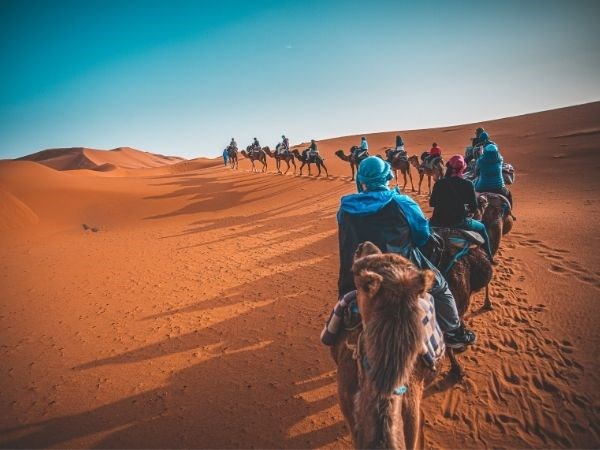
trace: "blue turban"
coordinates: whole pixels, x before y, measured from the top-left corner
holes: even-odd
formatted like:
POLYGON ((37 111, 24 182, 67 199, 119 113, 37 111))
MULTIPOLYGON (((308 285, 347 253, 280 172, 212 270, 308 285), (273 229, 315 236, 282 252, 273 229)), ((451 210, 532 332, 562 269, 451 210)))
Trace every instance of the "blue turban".
POLYGON ((374 156, 370 156, 360 163, 356 179, 359 193, 363 191, 362 184, 366 184, 368 192, 369 191, 387 190, 389 181, 393 179, 393 176, 390 164, 379 157, 374 156))

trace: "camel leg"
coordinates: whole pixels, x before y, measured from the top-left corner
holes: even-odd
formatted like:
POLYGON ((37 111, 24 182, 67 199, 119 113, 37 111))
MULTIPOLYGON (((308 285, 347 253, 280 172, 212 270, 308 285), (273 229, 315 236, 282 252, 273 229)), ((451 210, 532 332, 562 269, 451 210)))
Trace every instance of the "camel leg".
POLYGON ((296 173, 296 166, 295 161, 293 158, 291 161, 294 168, 294 176, 296 173))
POLYGON ((489 284, 486 284, 485 289, 485 297, 484 301, 483 310, 488 310, 488 311, 493 309, 493 306, 490 299, 489 294, 489 284))
POLYGON ((352 163, 350 163, 351 169, 352 174, 351 181, 354 181, 355 177, 355 171, 354 164, 352 163))
POLYGON ((408 174, 409 180, 410 178, 412 192, 415 192, 415 190, 413 182, 412 175, 410 170, 410 166, 408 170, 408 174))
POLYGON ((326 173, 326 178, 328 178, 328 172, 326 167, 323 163, 322 166, 326 173))
POLYGON ((431 176, 428 176, 428 186, 429 196, 431 196, 431 176))
POLYGON ((448 347, 447 346, 446 350, 451 363, 451 368, 449 374, 450 377, 455 380, 461 380, 464 376, 464 371, 457 359, 453 349, 448 347))
POLYGON ((421 192, 421 187, 424 175, 425 174, 420 173, 419 178, 419 182, 418 193, 420 196, 421 192))

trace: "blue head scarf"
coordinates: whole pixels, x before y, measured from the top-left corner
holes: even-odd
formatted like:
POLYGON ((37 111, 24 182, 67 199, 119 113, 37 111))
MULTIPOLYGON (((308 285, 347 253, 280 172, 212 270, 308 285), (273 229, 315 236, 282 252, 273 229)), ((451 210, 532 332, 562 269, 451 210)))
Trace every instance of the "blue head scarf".
POLYGON ((393 179, 393 176, 390 164, 378 157, 374 156, 370 156, 361 162, 358 171, 356 179, 358 192, 363 192, 362 184, 366 185, 368 191, 376 191, 387 190, 389 181, 393 179))

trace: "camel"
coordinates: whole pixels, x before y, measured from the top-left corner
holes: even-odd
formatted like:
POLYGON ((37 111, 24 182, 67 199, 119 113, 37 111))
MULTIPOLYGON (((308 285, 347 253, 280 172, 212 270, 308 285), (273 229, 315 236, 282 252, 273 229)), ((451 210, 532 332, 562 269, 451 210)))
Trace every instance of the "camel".
POLYGON ((302 163, 300 167, 300 175, 302 175, 302 170, 305 165, 308 165, 309 177, 311 174, 311 164, 314 163, 317 165, 318 172, 317 176, 321 176, 321 166, 325 171, 328 178, 328 172, 326 167, 324 163, 324 159, 317 154, 315 161, 310 161, 307 155, 309 150, 307 149, 302 151, 302 155, 296 148, 292 152, 296 159, 297 159, 302 163))
MULTIPOLYGON (((438 267, 444 276, 454 297, 459 315, 461 319, 469 309, 471 296, 485 287, 485 296, 483 310, 492 310, 492 305, 489 295, 489 286, 493 273, 493 267, 482 245, 472 244, 467 254, 453 262, 453 257, 462 250, 464 244, 454 244, 456 239, 464 238, 460 230, 448 228, 436 228, 432 228, 442 239, 444 244, 440 254, 436 258, 430 257, 431 262, 438 267)), ((460 379, 464 376, 464 372, 452 348, 448 348, 448 355, 451 362, 450 376, 455 380, 460 379)))
MULTIPOLYGON (((398 153, 391 161, 391 166, 394 171, 394 176, 396 180, 396 185, 399 186, 398 169, 402 173, 404 181, 402 191, 405 191, 406 186, 407 182, 407 174, 410 180, 412 192, 416 191, 415 190, 410 169, 410 163, 407 156, 403 157, 398 153)), ((388 149, 385 151, 388 162, 390 153, 396 149, 388 149)))
POLYGON ((479 193, 478 199, 479 203, 479 210, 475 218, 482 221, 486 227, 489 237, 492 254, 495 255, 498 250, 502 236, 510 232, 516 219, 512 213, 508 199, 501 195, 492 193, 479 193))
POLYGON ((275 159, 276 163, 277 171, 278 174, 282 174, 281 169, 281 161, 286 162, 287 166, 286 171, 282 173, 285 174, 289 171, 290 167, 290 161, 294 168, 294 175, 296 171, 295 157, 293 153, 288 152, 281 154, 276 151, 272 152, 268 146, 263 148, 263 149, 268 156, 275 159))
POLYGON ((229 163, 232 169, 237 169, 238 167, 238 152, 237 148, 230 148, 230 146, 227 150, 229 161, 229 163))
POLYGON ((360 154, 359 158, 354 157, 360 148, 359 146, 352 146, 350 150, 350 154, 346 155, 342 149, 336 151, 335 155, 344 161, 349 162, 351 168, 352 174, 351 182, 355 179, 355 168, 357 172, 358 170, 359 164, 365 159, 369 156, 368 152, 366 151, 360 154))
POLYGON ((266 172, 267 168, 266 152, 262 149, 260 149, 256 152, 252 150, 252 146, 251 145, 246 148, 245 152, 243 149, 241 152, 242 155, 251 161, 252 165, 252 172, 258 172, 255 166, 255 161, 259 161, 263 166, 261 172, 266 172))
POLYGON ((416 155, 409 156, 409 161, 417 170, 419 174, 419 183, 418 194, 421 194, 421 186, 424 176, 427 175, 428 183, 429 195, 431 195, 431 178, 433 177, 435 183, 444 176, 444 162, 441 157, 432 169, 427 168, 422 165, 416 155))
POLYGON ((337 373, 338 391, 341 409, 350 428, 355 448, 416 448, 422 432, 420 405, 425 385, 433 381, 439 370, 428 367, 420 356, 423 350, 424 329, 422 324, 423 312, 419 304, 419 298, 427 292, 434 280, 433 271, 421 271, 400 255, 392 253, 383 254, 373 243, 365 242, 357 248, 353 269, 357 291, 357 299, 362 318, 360 326, 341 331, 331 351, 338 368, 337 373))

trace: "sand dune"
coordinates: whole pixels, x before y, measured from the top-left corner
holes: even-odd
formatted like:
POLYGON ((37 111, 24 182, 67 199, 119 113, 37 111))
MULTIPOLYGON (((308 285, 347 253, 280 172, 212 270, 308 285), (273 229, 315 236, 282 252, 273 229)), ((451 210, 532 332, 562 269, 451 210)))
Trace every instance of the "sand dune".
MULTIPOLYGON (((331 176, 324 178, 274 175, 274 161, 269 159, 269 174, 250 174, 250 161, 241 160, 238 172, 223 167, 221 160, 191 160, 158 167, 128 169, 106 160, 121 175, 112 177, 92 170, 57 171, 31 161, 0 161, 0 271, 3 277, 0 307, 3 388, 0 393, 0 442, 3 447, 242 448, 345 448, 352 445, 337 402, 334 364, 318 335, 335 299, 338 267, 336 213, 340 196, 354 191, 348 164, 335 157, 333 151, 358 143, 359 135, 319 142, 331 176)), ((600 447, 599 321, 600 265, 597 231, 600 215, 597 202, 600 137, 597 131, 600 103, 483 123, 518 172, 514 188, 516 225, 503 242, 491 290, 496 309, 481 313, 482 296, 477 295, 466 321, 478 334, 478 344, 460 356, 468 374, 463 382, 451 385, 442 376, 426 393, 424 404, 426 448, 600 447)), ((477 124, 402 132, 409 153, 416 154, 438 141, 445 155, 462 152, 477 124)), ((373 153, 393 144, 396 132, 367 135, 373 153)), ((413 195, 429 213, 426 196, 413 195)))
POLYGON ((19 158, 18 160, 34 161, 40 163, 57 170, 69 170, 86 169, 104 171, 112 170, 112 167, 127 169, 134 169, 156 167, 173 164, 181 162, 183 158, 155 154, 126 147, 121 147, 110 150, 101 150, 79 147, 65 148, 49 149, 19 158))

